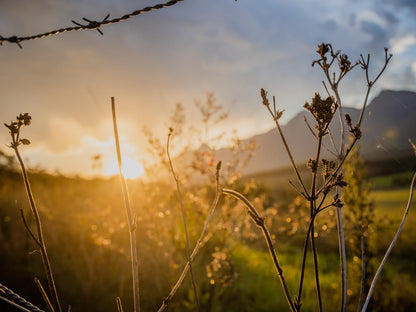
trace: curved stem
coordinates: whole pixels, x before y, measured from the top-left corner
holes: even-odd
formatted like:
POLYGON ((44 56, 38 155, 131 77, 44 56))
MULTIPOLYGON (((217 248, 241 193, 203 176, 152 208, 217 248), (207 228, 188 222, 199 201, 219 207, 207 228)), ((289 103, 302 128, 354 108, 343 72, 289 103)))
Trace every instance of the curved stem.
POLYGON ((162 312, 166 309, 170 302, 170 301, 182 284, 186 276, 186 275, 190 268, 190 264, 194 259, 202 245, 203 239, 207 230, 209 223, 218 204, 219 199, 221 194, 221 190, 219 186, 219 178, 220 162, 217 166, 216 182, 217 184, 216 192, 215 196, 208 213, 203 229, 197 242, 190 256, 190 261, 187 262, 180 276, 167 297, 163 301, 161 306, 159 307, 158 312, 162 312))
POLYGON ((40 217, 34 200, 33 195, 27 175, 24 163, 20 155, 17 145, 14 145, 13 150, 14 148, 15 153, 20 165, 24 183, 26 191, 35 221, 37 230, 37 240, 34 241, 39 245, 44 266, 47 278, 49 288, 52 298, 54 305, 54 310, 61 312, 61 308, 56 288, 52 270, 47 252, 46 247, 44 240, 40 217))
POLYGON ((198 311, 201 311, 200 303, 197 288, 193 271, 190 247, 190 242, 186 218, 186 213, 184 208, 182 196, 179 179, 174 169, 172 161, 169 150, 170 144, 170 139, 173 131, 172 128, 168 136, 166 148, 169 163, 171 172, 176 183, 177 194, 180 204, 185 233, 188 259, 190 273, 194 295, 198 311))
POLYGON ((416 178, 416 173, 415 171, 411 184, 409 194, 410 192, 409 197, 407 205, 401 222, 395 235, 389 246, 389 247, 384 256, 374 277, 369 290, 366 300, 362 309, 362 312, 365 312, 367 308, 373 292, 375 285, 383 267, 387 260, 403 228, 405 222, 412 202, 413 194, 413 190, 416 178))
POLYGON ((247 198, 246 198, 241 194, 233 190, 227 189, 222 189, 222 193, 230 195, 244 203, 248 210, 250 215, 254 221, 262 230, 266 240, 267 245, 280 281, 287 301, 290 308, 293 312, 297 311, 295 304, 294 304, 289 290, 284 276, 283 271, 279 263, 276 252, 274 248, 272 240, 269 232, 264 222, 264 218, 259 215, 257 211, 247 198))

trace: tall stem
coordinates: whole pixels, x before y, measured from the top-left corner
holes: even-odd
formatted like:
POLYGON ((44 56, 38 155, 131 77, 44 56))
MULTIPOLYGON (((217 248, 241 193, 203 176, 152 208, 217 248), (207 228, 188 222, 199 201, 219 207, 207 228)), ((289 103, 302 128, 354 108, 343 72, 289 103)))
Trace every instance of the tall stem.
POLYGON ((131 208, 127 184, 122 171, 122 161, 119 140, 116 118, 114 97, 111 97, 112 113, 115 139, 120 179, 128 221, 129 229, 130 242, 131 256, 131 263, 133 283, 134 312, 140 312, 139 280, 138 273, 138 260, 136 246, 136 235, 135 237, 136 228, 135 219, 131 208))
POLYGON ((412 202, 413 194, 413 190, 415 183, 416 177, 416 173, 415 171, 411 184, 409 194, 410 192, 409 197, 407 205, 401 222, 395 235, 385 254, 381 263, 378 268, 376 273, 373 279, 363 307, 361 312, 365 312, 367 308, 373 292, 375 285, 383 267, 389 256, 403 228, 405 222, 412 202))
POLYGON ((29 201, 33 215, 35 219, 37 231, 37 236, 43 262, 45 271, 47 277, 48 285, 52 298, 55 310, 61 312, 62 312, 57 292, 52 270, 47 252, 46 247, 44 240, 40 217, 34 200, 33 195, 27 175, 23 160, 20 155, 17 145, 16 144, 13 148, 18 159, 20 165, 24 183, 26 191, 29 201))
POLYGON ((289 290, 284 276, 283 271, 279 263, 277 255, 275 250, 273 244, 270 234, 264 222, 264 218, 259 215, 257 211, 247 198, 246 198, 241 194, 233 190, 227 189, 222 189, 222 193, 230 195, 244 203, 247 208, 250 215, 254 221, 262 230, 266 240, 267 245, 280 281, 289 306, 292 312, 297 311, 296 307, 293 301, 289 290))
POLYGON ((322 144, 323 134, 319 133, 318 141, 318 145, 316 154, 315 163, 314 167, 312 168, 313 174, 311 190, 310 205, 310 212, 311 222, 310 237, 314 263, 314 267, 316 287, 318 301, 319 307, 319 311, 323 311, 321 291, 320 288, 319 271, 317 251, 315 242, 314 229, 314 218, 316 211, 316 187, 317 173, 322 144))
POLYGON ((159 307, 158 312, 161 312, 165 310, 173 297, 182 284, 186 276, 186 275, 190 268, 190 264, 194 259, 202 245, 205 234, 208 228, 209 223, 211 219, 218 204, 219 199, 221 194, 221 190, 219 184, 219 172, 221 164, 222 163, 218 163, 216 173, 216 193, 213 201, 210 208, 202 230, 199 238, 190 256, 190 261, 187 262, 180 276, 167 297, 163 301, 161 306, 159 307))
POLYGON ((172 133, 172 129, 168 136, 166 148, 168 158, 171 172, 173 176, 176 183, 177 193, 180 204, 185 233, 188 259, 190 273, 194 294, 195 299, 197 306, 197 311, 201 311, 200 303, 196 284, 192 266, 192 261, 191 257, 190 244, 189 234, 187 226, 186 213, 184 208, 182 196, 179 179, 174 169, 172 160, 170 154, 169 150, 170 144, 170 140, 172 133))

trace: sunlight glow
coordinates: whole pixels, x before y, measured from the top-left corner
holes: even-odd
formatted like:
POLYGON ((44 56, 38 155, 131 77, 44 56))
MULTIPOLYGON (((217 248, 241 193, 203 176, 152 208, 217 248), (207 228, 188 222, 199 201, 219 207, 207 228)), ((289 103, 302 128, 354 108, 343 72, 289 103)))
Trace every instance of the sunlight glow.
MULTIPOLYGON (((131 158, 127 157, 122 157, 122 170, 123 174, 126 179, 135 179, 143 175, 144 173, 144 169, 142 165, 137 161, 131 158)), ((119 174, 119 170, 117 161, 116 157, 112 159, 104 165, 103 170, 103 175, 108 176, 115 175, 119 174)))

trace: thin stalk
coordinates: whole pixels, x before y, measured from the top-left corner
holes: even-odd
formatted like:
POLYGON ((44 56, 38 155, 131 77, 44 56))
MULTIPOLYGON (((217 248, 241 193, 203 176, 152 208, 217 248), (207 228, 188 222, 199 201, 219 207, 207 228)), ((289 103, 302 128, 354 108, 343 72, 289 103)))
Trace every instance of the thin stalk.
POLYGON ((314 224, 312 221, 311 233, 310 238, 313 257, 314 263, 315 279, 317 295, 319 307, 319 311, 321 312, 323 311, 322 298, 320 286, 319 271, 318 259, 314 233, 314 224))
POLYGON ((190 273, 194 295, 197 306, 197 311, 201 311, 200 303, 197 288, 193 271, 192 264, 190 246, 189 232, 188 231, 186 218, 186 214, 183 203, 182 195, 181 191, 179 178, 174 169, 172 160, 169 151, 170 141, 172 134, 173 129, 170 129, 168 136, 166 148, 169 163, 171 172, 176 183, 177 194, 180 204, 185 233, 187 250, 188 260, 190 273))
MULTIPOLYGON (((347 311, 348 292, 347 269, 346 248, 345 237, 342 212, 341 208, 336 208, 337 216, 337 231, 339 250, 340 267, 341 275, 341 312, 347 311)), ((341 126, 341 133, 340 146, 338 158, 345 160, 349 152, 348 150, 346 154, 344 158, 345 144, 345 126, 343 121, 342 110, 342 105, 340 96, 338 90, 338 85, 334 85, 333 88, 339 107, 338 113, 341 126)), ((337 192, 340 196, 342 192, 341 187, 337 187, 337 192)), ((362 109, 361 114, 365 108, 366 102, 368 97, 368 93, 362 109)), ((341 166, 338 168, 342 168, 341 166)))
POLYGON ((46 304, 50 312, 54 312, 53 307, 42 285, 39 279, 37 278, 34 279, 34 280, 46 304))
POLYGON ((366 261, 365 257, 366 253, 366 243, 364 235, 362 235, 361 238, 361 270, 361 283, 359 300, 357 312, 359 312, 360 311, 363 304, 365 288, 366 272, 366 261))
POLYGON ((138 260, 136 246, 136 235, 135 237, 136 228, 135 219, 131 208, 127 184, 122 171, 122 161, 119 140, 116 117, 115 106, 115 102, 114 97, 111 97, 112 114, 113 120, 114 132, 117 155, 119 171, 120 180, 124 199, 124 203, 128 219, 130 241, 132 274, 133 282, 133 292, 134 308, 134 312, 140 312, 140 301, 139 288, 138 265, 138 260))
MULTIPOLYGON (((208 225, 218 204, 219 199, 222 192, 219 185, 219 172, 221 165, 220 161, 217 166, 216 177, 216 193, 213 201, 210 207, 209 211, 199 238, 190 256, 191 263, 193 261, 198 252, 202 245, 204 237, 208 227, 208 225)), ((182 284, 186 276, 186 275, 190 268, 190 261, 188 261, 185 266, 180 276, 167 297, 165 297, 161 305, 158 310, 158 312, 161 312, 165 310, 169 304, 171 300, 178 290, 182 284)))
POLYGON ((35 221, 37 230, 37 240, 34 241, 38 244, 40 249, 45 271, 46 273, 49 288, 53 302, 54 306, 54 310, 62 312, 56 288, 52 270, 47 252, 46 247, 44 240, 40 217, 34 199, 33 195, 27 175, 24 163, 20 155, 17 145, 14 145, 13 148, 18 159, 20 166, 21 170, 26 191, 35 221))
MULTIPOLYGON (((301 185, 306 196, 309 196, 308 192, 301 177, 298 169, 293 158, 292 154, 290 150, 283 132, 278 121, 277 115, 276 114, 276 110, 274 113, 269 106, 266 106, 268 110, 272 116, 274 120, 280 136, 285 147, 287 153, 289 157, 293 170, 294 170, 298 180, 301 185)), ((276 107, 276 103, 274 95, 273 97, 273 103, 274 107, 276 107)))
POLYGON ((344 229, 343 223, 342 208, 336 208, 337 220, 337 231, 339 250, 340 265, 341 273, 341 294, 342 292, 341 301, 341 312, 346 311, 347 305, 347 266, 346 251, 346 247, 344 229))
MULTIPOLYGON (((317 295, 319 307, 319 311, 323 311, 321 290, 320 289, 319 270, 318 261, 317 250, 315 242, 314 229, 314 216, 316 212, 316 199, 315 195, 316 191, 316 185, 317 173, 322 144, 322 140, 323 136, 320 134, 318 136, 318 143, 315 161, 315 166, 312 170, 313 172, 312 184, 311 189, 310 208, 311 220, 311 233, 310 238, 312 251, 313 255, 314 265, 315 279, 317 295)), ((324 132, 325 133, 327 129, 325 129, 324 132)))
POLYGON ((283 271, 279 263, 277 255, 275 250, 273 244, 270 234, 264 222, 264 218, 260 216, 252 204, 241 194, 233 190, 227 189, 221 189, 224 194, 230 195, 244 203, 247 208, 250 215, 254 221, 262 230, 266 240, 267 245, 280 281, 287 301, 290 308, 293 312, 297 311, 296 307, 293 301, 289 290, 284 276, 283 271))
POLYGON ((402 230, 408 214, 411 204, 413 196, 413 191, 416 178, 416 173, 415 171, 411 184, 409 194, 410 192, 409 197, 407 205, 401 222, 395 235, 389 246, 389 247, 384 256, 381 263, 378 268, 376 273, 371 284, 366 300, 362 309, 362 312, 366 311, 374 289, 375 285, 383 267, 389 256, 402 230))
POLYGON ((306 263, 307 253, 309 242, 309 238, 314 220, 317 214, 315 212, 312 217, 310 221, 305 239, 303 251, 300 280, 299 283, 298 294, 296 299, 296 303, 297 311, 300 311, 301 305, 301 299, 302 295, 303 287, 304 276, 306 263))
POLYGON ((116 301, 117 309, 118 312, 123 312, 123 308, 122 304, 121 299, 120 297, 116 297, 116 301))

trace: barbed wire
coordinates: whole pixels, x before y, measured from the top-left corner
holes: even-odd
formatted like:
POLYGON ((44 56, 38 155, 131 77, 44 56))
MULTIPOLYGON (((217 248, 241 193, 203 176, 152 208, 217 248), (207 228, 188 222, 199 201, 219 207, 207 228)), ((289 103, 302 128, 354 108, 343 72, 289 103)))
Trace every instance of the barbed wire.
POLYGON ((35 312, 45 312, 45 311, 40 309, 34 305, 11 290, 5 286, 0 283, 0 295, 2 292, 12 299, 14 303, 18 303, 30 311, 35 312))
POLYGON ((96 21, 85 18, 81 18, 88 24, 82 24, 77 22, 73 20, 71 21, 78 26, 64 28, 53 30, 48 32, 30 36, 21 36, 23 37, 16 36, 4 37, 0 35, 0 45, 3 45, 3 42, 15 43, 21 48, 23 48, 20 43, 23 41, 33 40, 51 36, 67 32, 75 31, 88 30, 96 30, 102 35, 104 34, 99 27, 106 25, 119 23, 129 19, 140 14, 147 12, 164 8, 169 7, 184 0, 172 0, 162 4, 157 4, 153 6, 149 6, 135 11, 118 18, 113 19, 109 20, 110 14, 107 15, 104 19, 100 21, 96 21))

